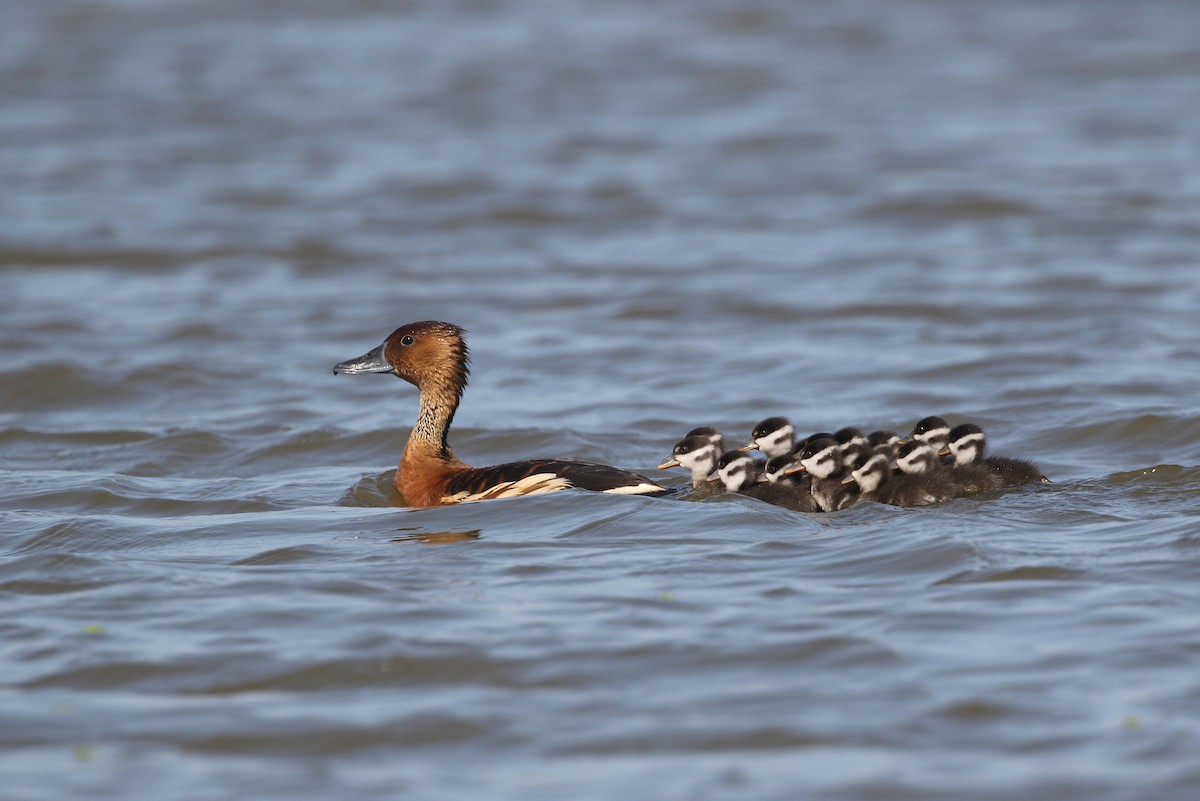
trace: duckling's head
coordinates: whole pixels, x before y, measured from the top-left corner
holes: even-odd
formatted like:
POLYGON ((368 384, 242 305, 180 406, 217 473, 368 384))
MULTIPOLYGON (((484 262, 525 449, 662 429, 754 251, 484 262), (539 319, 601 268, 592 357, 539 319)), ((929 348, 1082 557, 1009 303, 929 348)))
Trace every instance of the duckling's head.
POLYGON ((667 469, 672 467, 681 466, 688 470, 692 475, 694 486, 699 487, 706 485, 710 474, 715 470, 721 453, 707 434, 692 434, 677 442, 673 449, 671 457, 658 465, 658 469, 667 469))
POLYGON ((843 469, 841 454, 841 445, 834 439, 827 436, 808 440, 804 448, 800 453, 798 461, 815 479, 824 479, 829 478, 843 469))
POLYGON ((711 478, 719 479, 724 485, 727 491, 738 492, 756 483, 759 477, 759 468, 752 457, 740 450, 731 450, 722 455, 718 461, 716 470, 711 478))
POLYGON ((719 454, 724 452, 724 438, 722 433, 713 427, 709 426, 699 426, 691 430, 685 435, 685 439, 694 436, 702 436, 712 443, 716 448, 719 454))
POLYGON ((937 450, 945 447, 950 433, 950 427, 946 420, 938 416, 930 416, 924 418, 917 423, 912 432, 912 439, 927 443, 937 450))
POLYGON ((333 369, 335 374, 391 373, 414 384, 420 389, 438 387, 460 394, 467 383, 469 356, 463 329, 453 324, 437 321, 424 321, 405 325, 397 329, 385 339, 381 345, 360 357, 337 364, 333 369))
POLYGON ((862 493, 875 493, 889 476, 891 471, 887 455, 869 448, 864 448, 856 453, 854 460, 848 467, 851 474, 844 480, 843 484, 857 484, 862 493))
POLYGON ((770 417, 759 423, 753 430, 747 444, 740 449, 746 451, 757 449, 770 458, 792 453, 795 443, 795 429, 791 422, 785 417, 770 417))
POLYGON ((847 450, 850 446, 863 445, 868 445, 868 440, 867 436, 861 429, 854 427, 845 427, 835 432, 833 436, 836 441, 843 447, 843 451, 847 450))
POLYGON ((987 448, 986 434, 978 425, 966 423, 958 426, 949 432, 948 439, 948 450, 954 457, 954 463, 960 466, 973 464, 982 460, 987 448))
POLYGON ((867 435, 861 429, 854 427, 845 427, 834 433, 834 438, 840 445, 843 463, 848 469, 860 451, 869 450, 867 435))
POLYGON ((936 451, 929 444, 919 441, 911 441, 902 446, 898 451, 896 463, 898 469, 902 472, 908 474, 923 474, 931 472, 938 463, 936 451))
POLYGON ((787 454, 769 459, 764 466, 763 475, 769 483, 795 483, 794 473, 803 471, 792 470, 795 464, 793 454, 787 454))
POLYGON ((895 466, 895 460, 897 453, 903 442, 898 434, 889 430, 877 430, 868 435, 868 444, 880 452, 884 453, 893 467, 895 466))

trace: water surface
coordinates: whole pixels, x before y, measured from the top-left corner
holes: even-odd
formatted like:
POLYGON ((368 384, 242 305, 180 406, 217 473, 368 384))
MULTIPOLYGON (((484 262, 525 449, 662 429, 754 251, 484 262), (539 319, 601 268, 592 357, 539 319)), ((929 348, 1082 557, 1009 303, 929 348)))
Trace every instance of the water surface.
POLYGON ((1200 447, 1200 223, 1199 12, 1187 3, 700 2, 242 4, 218 0, 15 3, 0 8, 0 406, 0 795, 26 801, 73 798, 786 799, 1192 799, 1200 782, 1200 447), (870 505, 809 517, 730 495, 678 501, 568 493, 439 509, 403 509, 389 484, 417 405, 413 389, 389 376, 332 377, 330 366, 369 349, 402 322, 444 318, 469 329, 475 368, 452 438, 458 454, 476 465, 540 455, 592 458, 649 473, 688 428, 714 424, 738 441, 764 416, 786 413, 804 431, 854 424, 903 430, 928 413, 984 425, 997 450, 1036 459, 1055 483, 910 511, 870 505))

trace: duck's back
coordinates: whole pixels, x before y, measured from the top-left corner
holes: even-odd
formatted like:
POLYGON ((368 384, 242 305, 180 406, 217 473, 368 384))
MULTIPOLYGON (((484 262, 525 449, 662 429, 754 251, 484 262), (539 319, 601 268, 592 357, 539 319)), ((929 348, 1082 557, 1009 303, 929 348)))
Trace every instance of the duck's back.
POLYGON ((1002 487, 1012 487, 1039 482, 1050 483, 1035 463, 1026 459, 1001 456, 993 456, 985 459, 983 465, 991 472, 1002 487))
POLYGON ((820 512, 820 508, 807 485, 788 483, 763 483, 754 485, 744 491, 744 494, 766 502, 800 512, 820 512))
POLYGON ((888 505, 903 507, 923 506, 945 502, 961 496, 963 492, 944 476, 937 473, 909 474, 902 473, 893 476, 879 491, 877 500, 888 505))

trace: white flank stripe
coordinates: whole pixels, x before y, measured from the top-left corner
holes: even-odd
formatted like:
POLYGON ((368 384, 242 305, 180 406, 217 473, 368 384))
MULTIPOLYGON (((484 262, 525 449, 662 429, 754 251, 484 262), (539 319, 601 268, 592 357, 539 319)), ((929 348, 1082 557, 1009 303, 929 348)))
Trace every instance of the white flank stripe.
POLYGON ((657 492, 661 492, 664 488, 655 484, 646 483, 642 484, 616 487, 602 491, 611 494, 645 494, 657 492))
POLYGON ((442 497, 442 504, 448 504, 546 493, 569 488, 573 486, 568 479, 552 473, 543 473, 529 476, 516 481, 503 482, 478 493, 473 494, 462 492, 442 497))

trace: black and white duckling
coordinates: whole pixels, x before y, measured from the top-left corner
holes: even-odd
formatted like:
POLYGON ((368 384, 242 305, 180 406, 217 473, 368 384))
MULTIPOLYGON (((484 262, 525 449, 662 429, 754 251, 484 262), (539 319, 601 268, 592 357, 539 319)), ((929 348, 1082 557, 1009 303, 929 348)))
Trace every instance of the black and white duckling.
POLYGON ((763 477, 770 483, 801 484, 808 485, 808 474, 789 472, 795 461, 795 454, 789 454, 768 459, 763 468, 763 477))
POLYGON ((877 430, 869 434, 867 438, 868 444, 874 449, 887 457, 891 468, 895 469, 897 455, 903 441, 896 432, 888 430, 877 430))
POLYGON ((695 436, 701 436, 705 437, 716 446, 718 453, 718 458, 725 450, 724 436, 720 431, 710 426, 700 426, 695 428, 685 434, 685 438, 695 436))
POLYGON ((857 501, 867 500, 886 503, 893 473, 893 469, 885 452, 865 446, 853 449, 851 462, 847 466, 848 474, 843 480, 843 484, 857 492, 857 501))
MULTIPOLYGON (((779 484, 794 488, 796 492, 810 499, 812 498, 811 487, 811 477, 805 472, 795 472, 793 468, 795 464, 795 454, 772 458, 767 461, 763 469, 763 475, 769 484, 779 484)), ((813 499, 808 504, 811 508, 802 509, 802 511, 821 511, 813 499)))
POLYGON ((694 429, 689 435, 675 444, 670 457, 658 465, 658 469, 663 470, 675 467, 683 467, 690 472, 693 486, 697 489, 712 486, 709 477, 716 468, 721 455, 717 441, 723 441, 720 434, 713 429, 694 429))
POLYGON ((919 421, 914 427, 911 434, 911 439, 931 445, 937 455, 947 447, 951 427, 944 418, 937 416, 928 416, 919 421))
POLYGON ((812 495, 801 485, 782 482, 771 483, 762 479, 762 466, 741 449, 727 452, 720 457, 715 473, 727 491, 745 495, 769 503, 802 512, 815 512, 820 510, 812 495))
POLYGON ((792 472, 808 472, 811 482, 810 491, 822 511, 838 511, 854 503, 857 498, 857 491, 843 484, 847 471, 843 461, 841 445, 833 437, 822 437, 809 440, 798 455, 792 472))
POLYGON ((753 428, 749 441, 741 449, 742 451, 759 450, 769 459, 792 454, 795 449, 795 429, 790 420, 785 417, 768 417, 753 428))
POLYGON ((859 452, 858 448, 868 446, 868 439, 866 434, 860 429, 853 427, 843 427, 833 434, 833 438, 838 442, 842 450, 843 461, 848 466, 859 452))
POLYGON ((903 483, 915 485, 918 489, 906 490, 906 497, 915 502, 899 503, 895 505, 921 505, 940 502, 998 488, 998 482, 988 471, 972 466, 953 468, 945 464, 931 445, 918 441, 912 441, 902 446, 898 452, 897 470, 909 478, 903 483), (918 501, 927 495, 932 499, 918 501))
POLYGON ((888 505, 907 508, 943 503, 967 494, 953 479, 947 466, 943 464, 930 446, 920 442, 908 442, 897 448, 897 466, 893 468, 889 465, 886 451, 877 451, 863 464, 853 471, 854 478, 859 485, 863 497, 888 505))
POLYGON ((987 442, 985 433, 978 425, 966 423, 956 427, 949 432, 948 449, 954 460, 953 464, 955 470, 967 467, 982 467, 994 475, 1002 487, 1011 487, 1040 482, 1050 483, 1035 463, 1026 459, 998 456, 986 456, 987 442))

